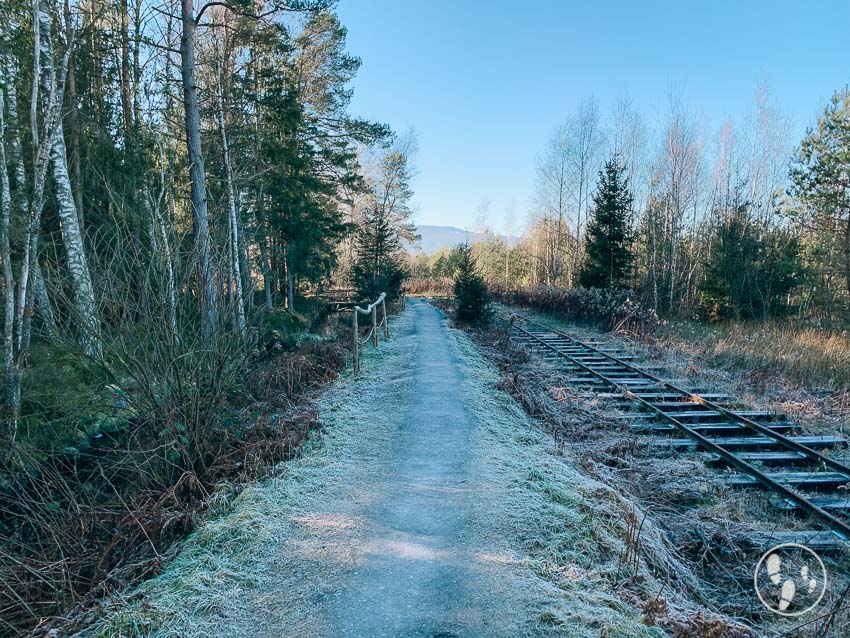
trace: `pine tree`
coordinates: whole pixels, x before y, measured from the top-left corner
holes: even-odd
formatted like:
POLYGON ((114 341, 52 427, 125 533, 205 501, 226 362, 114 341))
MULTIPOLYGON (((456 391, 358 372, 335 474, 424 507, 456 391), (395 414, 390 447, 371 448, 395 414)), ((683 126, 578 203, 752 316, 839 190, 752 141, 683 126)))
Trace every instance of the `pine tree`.
POLYGON ((401 242, 398 231, 392 220, 382 207, 375 207, 364 210, 364 222, 360 227, 357 234, 357 261, 354 267, 354 281, 359 300, 371 302, 384 291, 390 299, 397 297, 407 273, 401 260, 401 242))
POLYGON ((606 288, 624 287, 628 283, 632 261, 631 247, 630 214, 632 203, 632 198, 624 168, 616 156, 605 163, 604 169, 600 171, 599 186, 593 198, 594 207, 587 229, 584 265, 580 274, 580 284, 585 287, 606 288))
POLYGON ((454 277, 454 295, 457 304, 455 318, 458 323, 470 325, 487 325, 491 318, 490 298, 485 282, 478 268, 476 260, 469 245, 465 244, 457 247, 459 258, 454 277))
POLYGON ((699 286, 703 304, 713 319, 732 317, 742 319, 765 318, 778 316, 788 310, 787 303, 789 292, 800 283, 801 267, 799 242, 795 231, 780 227, 772 228, 753 216, 750 203, 737 201, 729 211, 720 211, 725 216, 713 229, 705 267, 705 276, 699 286))

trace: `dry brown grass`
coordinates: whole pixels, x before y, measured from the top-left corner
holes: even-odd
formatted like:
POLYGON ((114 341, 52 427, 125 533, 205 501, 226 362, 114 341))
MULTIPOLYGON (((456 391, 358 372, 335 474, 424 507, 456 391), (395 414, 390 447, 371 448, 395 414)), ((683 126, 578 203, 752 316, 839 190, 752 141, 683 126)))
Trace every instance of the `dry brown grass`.
POLYGON ((453 296, 453 279, 446 277, 428 278, 424 279, 420 278, 408 279, 405 283, 405 293, 411 296, 422 296, 429 297, 433 296, 442 297, 448 297, 453 296))
POLYGON ((831 390, 850 390, 850 336, 848 332, 814 327, 802 327, 787 323, 732 323, 712 326, 690 322, 666 324, 660 337, 661 345, 686 352, 703 360, 706 364, 734 371, 750 371, 757 374, 760 370, 774 379, 779 375, 802 387, 823 386, 831 390))

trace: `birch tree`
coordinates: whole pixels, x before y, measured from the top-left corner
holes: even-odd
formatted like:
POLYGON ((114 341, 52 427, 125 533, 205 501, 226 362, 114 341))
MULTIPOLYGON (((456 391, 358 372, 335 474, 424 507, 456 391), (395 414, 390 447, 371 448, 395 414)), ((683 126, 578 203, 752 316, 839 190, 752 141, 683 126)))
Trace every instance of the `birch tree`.
POLYGON ((746 141, 749 156, 747 176, 749 187, 749 200, 756 217, 762 222, 773 223, 779 197, 787 183, 790 148, 788 133, 791 128, 791 120, 781 112, 775 103, 769 87, 763 83, 757 88, 747 121, 747 132, 746 141))
POLYGON ((578 266, 581 256, 582 237, 588 214, 588 207, 595 183, 595 178, 599 167, 604 135, 600 123, 598 103, 592 98, 582 103, 570 126, 570 159, 572 178, 572 191, 575 215, 574 229, 575 233, 574 249, 572 257, 572 277, 578 272, 578 266))
MULTIPOLYGON (((564 124, 558 128, 550 139, 542 156, 538 158, 537 167, 536 204, 545 226, 551 226, 553 230, 552 238, 547 242, 550 258, 546 260, 547 284, 559 281, 563 268, 563 256, 575 251, 570 251, 564 245, 564 234, 568 232, 568 205, 570 197, 571 161, 570 125, 564 124)), ((567 278, 568 283, 572 283, 573 263, 568 263, 567 278)))
POLYGON ((237 198, 232 160, 228 138, 223 70, 226 46, 225 35, 219 32, 216 42, 215 68, 216 78, 216 99, 218 123, 221 140, 228 206, 228 248, 230 276, 233 293, 233 305, 236 325, 239 331, 244 333, 246 326, 243 285, 240 250, 241 224, 239 220, 237 198))
MULTIPOLYGON (((50 152, 51 170, 54 185, 58 216, 60 221, 68 268, 73 289, 73 295, 78 324, 80 346, 88 356, 99 360, 102 354, 101 331, 93 285, 77 211, 75 198, 68 169, 67 152, 62 127, 53 138, 50 152)), ((55 8, 50 5, 49 0, 39 0, 38 5, 40 75, 46 100, 51 94, 47 78, 55 78, 53 51, 53 23, 52 16, 56 14, 55 8)))
MULTIPOLYGON (((8 119, 6 126, 11 133, 8 137, 10 146, 15 188, 12 198, 20 219, 27 219, 29 204, 28 199, 29 189, 27 172, 25 166, 21 140, 19 133, 22 129, 18 111, 18 97, 14 79, 18 76, 19 70, 13 56, 7 52, 0 59, 4 76, 4 86, 7 98, 8 119)), ((57 333, 56 320, 52 304, 49 298, 43 277, 39 260, 34 261, 34 287, 37 306, 46 334, 51 337, 57 333)))
POLYGON ((696 205, 697 189, 698 183, 696 178, 701 160, 696 127, 677 95, 670 93, 668 119, 663 138, 658 169, 659 184, 662 189, 663 225, 664 236, 663 245, 667 308, 675 308, 677 300, 677 289, 681 268, 681 245, 685 215, 690 208, 696 205))
MULTIPOLYGON (((33 4, 33 79, 30 100, 30 131, 33 159, 33 183, 24 220, 25 232, 17 284, 14 280, 13 257, 10 238, 11 208, 10 182, 7 167, 5 105, 8 95, 9 77, 0 86, 0 184, 0 256, 3 266, 4 323, 3 336, 3 362, 4 370, 3 419, 9 444, 6 453, 6 463, 10 460, 14 452, 21 407, 21 382, 27 364, 30 347, 31 326, 36 287, 35 282, 38 260, 39 233, 45 200, 45 184, 53 150, 62 133, 61 114, 65 83, 73 42, 73 32, 69 32, 64 55, 58 69, 51 64, 42 64, 41 58, 43 42, 40 36, 41 27, 45 24, 41 5, 33 4), (40 107, 44 108, 40 122, 40 107)), ((18 135, 20 131, 12 131, 12 135, 18 135)))

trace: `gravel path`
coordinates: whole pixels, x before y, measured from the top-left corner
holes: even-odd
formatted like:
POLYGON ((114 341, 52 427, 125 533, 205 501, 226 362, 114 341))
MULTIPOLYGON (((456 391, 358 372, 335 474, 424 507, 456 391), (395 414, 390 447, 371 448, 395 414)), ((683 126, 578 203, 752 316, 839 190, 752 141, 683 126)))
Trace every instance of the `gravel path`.
MULTIPOLYGON (((484 631, 492 636, 500 632, 501 610, 510 604, 512 592, 500 591, 487 561, 494 552, 491 544, 476 535, 472 516, 477 504, 486 499, 488 486, 480 484, 470 463, 470 450, 477 422, 465 405, 457 356, 436 308, 416 301, 412 307, 415 353, 411 362, 412 382, 404 399, 399 428, 393 445, 385 450, 374 484, 368 487, 374 498, 360 514, 366 530, 363 563, 341 582, 338 593, 329 599, 326 610, 339 636, 454 636, 484 631)), ((402 406, 386 405, 390 410, 402 406)))
POLYGON ((121 628, 143 624, 156 636, 239 636, 311 638, 590 636, 657 636, 665 634, 640 624, 638 612, 610 592, 611 567, 623 551, 620 540, 600 541, 607 518, 589 499, 614 499, 601 485, 581 475, 564 457, 556 456, 550 438, 535 428, 511 398, 495 388, 498 377, 463 334, 448 329, 440 311, 415 299, 392 324, 393 338, 365 354, 360 378, 344 377, 323 395, 320 407, 324 428, 298 459, 283 466, 280 476, 245 490, 228 513, 198 531, 166 572, 134 592, 130 603, 111 615, 101 636, 126 635, 121 628))

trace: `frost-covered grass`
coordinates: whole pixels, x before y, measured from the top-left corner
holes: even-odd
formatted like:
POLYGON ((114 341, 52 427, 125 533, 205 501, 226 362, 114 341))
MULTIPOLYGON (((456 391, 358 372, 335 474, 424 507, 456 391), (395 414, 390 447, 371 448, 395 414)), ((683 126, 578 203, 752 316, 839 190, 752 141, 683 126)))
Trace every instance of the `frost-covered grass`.
MULTIPOLYGON (((411 327, 412 313, 408 311, 391 324, 395 338, 364 355, 362 376, 343 375, 320 401, 324 428, 307 443, 298 458, 282 465, 276 477, 245 489, 233 502, 230 511, 196 531, 166 571, 109 606, 101 622, 86 634, 103 637, 132 636, 178 637, 268 635, 306 636, 333 635, 322 623, 321 601, 334 593, 343 575, 360 562, 368 525, 360 514, 374 497, 375 474, 386 470, 379 461, 393 443, 414 381, 410 364, 416 349, 411 327)), ((698 587, 652 522, 618 493, 580 472, 567 457, 558 455, 550 437, 538 429, 512 399, 495 387, 499 377, 463 333, 450 331, 463 377, 461 392, 477 424, 469 454, 474 480, 485 487, 473 506, 474 533, 489 551, 478 558, 493 572, 514 608, 504 612, 523 626, 509 628, 506 635, 646 637, 668 635, 659 628, 648 626, 642 609, 657 593, 674 616, 689 606, 688 598, 698 587), (639 535, 634 532, 635 522, 644 521, 639 535)))
POLYGON ((609 486, 591 478, 577 468, 570 458, 559 455, 549 435, 536 428, 515 401, 495 387, 499 376, 464 334, 453 332, 456 345, 461 353, 472 406, 487 434, 476 449, 476 460, 506 478, 498 518, 527 552, 526 564, 536 575, 558 589, 559 594, 547 599, 544 607, 538 610, 539 618, 563 630, 555 635, 595 636, 668 635, 659 629, 645 626, 659 606, 665 608, 657 623, 691 636, 721 628, 729 636, 747 635, 747 630, 704 607, 700 596, 704 586, 678 555, 653 516, 609 486), (647 614, 637 614, 634 606, 645 609, 647 614))
MULTIPOLYGON (((368 458, 370 446, 379 446, 394 427, 385 413, 367 414, 361 407, 378 404, 393 388, 410 382, 402 370, 413 349, 410 337, 382 342, 376 351, 367 345, 361 358, 362 374, 356 379, 349 368, 322 400, 323 429, 304 444, 298 458, 281 465, 275 477, 244 489, 233 501, 230 511, 202 526, 188 538, 181 552, 161 574, 108 605, 101 620, 81 635, 108 638, 148 636, 183 638, 234 635, 262 635, 263 627, 250 614, 248 599, 268 587, 268 580, 284 581, 291 576, 285 573, 273 573, 282 541, 297 533, 293 520, 301 513, 309 510, 316 500, 350 484, 365 481, 369 466, 345 462, 353 451, 360 451, 368 458)), ((409 317, 404 315, 391 323, 392 331, 403 334, 409 330, 409 317)))

